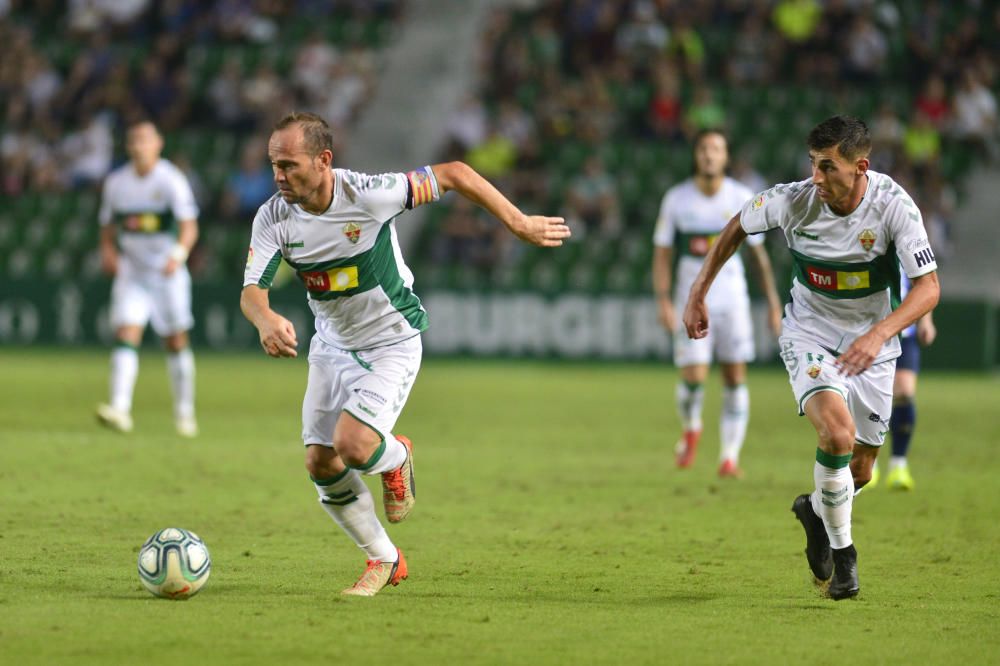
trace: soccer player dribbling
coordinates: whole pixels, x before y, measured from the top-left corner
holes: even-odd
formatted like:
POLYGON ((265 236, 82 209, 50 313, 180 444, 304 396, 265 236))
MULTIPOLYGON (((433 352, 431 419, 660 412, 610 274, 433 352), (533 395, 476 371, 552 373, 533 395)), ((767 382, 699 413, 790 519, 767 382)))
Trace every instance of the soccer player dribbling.
POLYGON ((792 254, 795 273, 779 343, 800 416, 806 415, 817 432, 813 493, 797 496, 791 508, 807 532, 806 558, 816 580, 834 600, 856 597, 860 589, 856 548, 852 538, 851 517, 854 494, 870 480, 873 465, 889 427, 895 366, 901 347, 896 335, 934 308, 939 298, 937 267, 918 209, 909 195, 891 177, 869 170, 870 132, 862 120, 836 115, 814 126, 807 139, 813 177, 796 183, 778 185, 754 197, 727 225, 714 245, 692 287, 683 318, 688 335, 696 339, 707 336, 710 322, 704 299, 717 273, 748 235, 780 227, 792 254), (900 266, 912 282, 912 289, 896 308, 900 266))
POLYGON ((374 501, 360 475, 381 475, 385 514, 391 524, 405 520, 415 502, 412 442, 392 432, 419 370, 422 351, 420 335, 428 326, 427 313, 412 290, 413 276, 403 261, 396 235, 395 218, 404 211, 436 200, 452 189, 490 212, 521 240, 543 247, 559 246, 571 234, 562 218, 525 215, 473 169, 459 162, 423 166, 407 173, 363 174, 331 167, 333 138, 328 123, 314 114, 293 112, 276 123, 267 148, 279 192, 261 206, 255 218, 241 299, 242 312, 257 329, 264 352, 273 357, 297 357, 297 335, 291 322, 270 309, 268 291, 281 259, 294 268, 305 287, 317 330, 309 346, 309 371, 302 412, 305 464, 325 510, 367 556, 367 567, 355 584, 342 592, 347 595, 373 596, 387 585, 396 585, 408 575, 405 558, 386 533, 375 512, 374 501))

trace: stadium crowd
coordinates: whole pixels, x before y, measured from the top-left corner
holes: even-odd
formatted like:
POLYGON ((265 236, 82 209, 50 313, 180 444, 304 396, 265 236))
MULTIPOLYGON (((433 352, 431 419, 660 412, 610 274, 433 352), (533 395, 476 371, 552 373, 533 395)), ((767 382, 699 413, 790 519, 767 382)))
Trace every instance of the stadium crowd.
MULTIPOLYGON (((949 246, 947 218, 956 203, 955 183, 975 159, 997 159, 998 123, 996 95, 1000 57, 1000 8, 984 3, 915 2, 884 0, 694 0, 682 3, 665 0, 539 0, 528 8, 496 9, 482 35, 480 89, 466 99, 450 118, 447 158, 462 158, 495 178, 509 181, 518 197, 559 204, 579 240, 595 234, 609 239, 627 233, 647 233, 666 180, 646 178, 646 188, 624 188, 641 155, 631 148, 643 143, 660 151, 688 153, 687 143, 698 130, 719 127, 728 133, 739 154, 733 172, 755 190, 765 183, 799 180, 807 173, 804 147, 797 145, 797 131, 839 110, 868 118, 874 138, 873 169, 890 173, 918 197, 940 258, 946 260, 949 246), (566 159, 566 145, 580 145, 579 156, 566 159)), ((433 233, 436 259, 470 263, 487 271, 505 255, 490 224, 469 222, 466 210, 451 212, 433 233)), ((676 181, 686 175, 687 161, 661 168, 676 181)))

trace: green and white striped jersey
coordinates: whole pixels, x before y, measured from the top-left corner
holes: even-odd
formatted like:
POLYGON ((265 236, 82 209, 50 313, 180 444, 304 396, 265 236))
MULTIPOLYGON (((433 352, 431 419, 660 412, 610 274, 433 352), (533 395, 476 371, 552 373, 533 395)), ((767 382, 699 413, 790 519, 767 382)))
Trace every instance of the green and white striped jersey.
MULTIPOLYGON (((778 185, 752 198, 741 210, 741 226, 750 235, 779 227, 784 234, 794 261, 794 276, 791 290, 792 302, 787 306, 783 325, 786 330, 803 334, 836 354, 845 351, 854 340, 890 314, 898 303, 901 267, 911 279, 935 271, 937 267, 918 208, 908 194, 888 176, 869 170, 867 189, 859 206, 847 216, 837 215, 820 199, 811 180, 778 185)), ((896 358, 900 352, 899 340, 894 335, 885 344, 875 362, 896 358)))
POLYGON ((406 173, 370 175, 334 168, 334 191, 330 207, 321 215, 312 215, 295 204, 287 204, 278 193, 261 206, 254 221, 243 284, 269 288, 282 257, 294 269, 306 288, 309 305, 315 316, 316 334, 326 343, 342 349, 355 351, 393 344, 418 334, 429 326, 426 313, 412 289, 413 275, 405 264, 397 241, 394 220, 401 212, 440 197, 436 180, 429 166, 406 173))
POLYGON ((111 172, 104 182, 98 218, 102 227, 117 222, 121 232, 118 237, 123 261, 133 268, 144 271, 161 271, 166 264, 177 237, 177 222, 197 219, 199 211, 190 185, 185 175, 167 159, 160 159, 147 175, 139 176, 131 162, 111 172))

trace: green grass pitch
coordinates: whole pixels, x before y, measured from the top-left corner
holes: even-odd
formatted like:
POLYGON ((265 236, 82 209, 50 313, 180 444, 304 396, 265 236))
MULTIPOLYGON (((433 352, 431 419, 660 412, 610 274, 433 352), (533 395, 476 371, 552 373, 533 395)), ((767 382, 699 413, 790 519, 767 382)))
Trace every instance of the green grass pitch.
POLYGON ((200 354, 197 358, 201 437, 191 442, 174 437, 163 355, 144 352, 136 399, 134 435, 121 436, 98 429, 91 410, 106 394, 107 353, 6 349, 0 353, 0 657, 3 664, 475 664, 996 663, 1000 658, 1000 530, 998 380, 988 375, 927 374, 920 379, 918 428, 910 460, 918 486, 910 495, 868 489, 856 500, 854 524, 863 592, 855 602, 820 599, 809 581, 802 531, 789 510, 793 497, 811 489, 814 437, 807 421, 796 416, 784 373, 775 367, 751 370, 752 418, 744 454, 745 480, 721 482, 716 478, 718 375, 710 383, 702 448, 694 469, 678 472, 671 462, 677 428, 673 405, 674 370, 657 364, 601 365, 518 362, 426 361, 398 429, 415 441, 418 503, 411 517, 389 532, 408 555, 410 579, 372 599, 343 599, 338 593, 361 573, 364 558, 321 510, 302 466, 299 418, 307 364, 255 356, 200 354), (156 529, 168 526, 191 528, 206 540, 214 562, 211 578, 201 594, 185 603, 158 600, 142 589, 134 569, 138 546, 156 529))

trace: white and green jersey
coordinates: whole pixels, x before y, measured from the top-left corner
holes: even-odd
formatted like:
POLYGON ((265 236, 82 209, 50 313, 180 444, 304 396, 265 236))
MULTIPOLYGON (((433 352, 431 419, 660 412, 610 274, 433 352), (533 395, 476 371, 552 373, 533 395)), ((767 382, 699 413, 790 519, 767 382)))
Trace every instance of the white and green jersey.
MULTIPOLYGON (((889 176, 868 170, 867 190, 859 206, 847 216, 838 216, 820 199, 811 180, 776 186, 756 196, 744 206, 741 215, 742 228, 750 235, 776 228, 782 229, 793 257, 794 273, 791 302, 786 308, 783 326, 789 332, 806 335, 834 354, 844 352, 856 338, 865 333, 877 322, 887 317, 899 301, 900 267, 911 279, 935 271, 937 267, 918 208, 908 194, 889 176)), ((876 362, 896 358, 900 352, 898 338, 892 335, 877 357, 876 362)))
POLYGON ((139 176, 131 162, 111 172, 104 182, 98 218, 102 227, 116 222, 120 228, 118 242, 126 268, 142 271, 161 271, 168 260, 168 256, 176 242, 178 221, 197 220, 199 211, 187 177, 167 159, 159 159, 149 173, 139 176))
MULTIPOLYGON (((677 258, 674 301, 679 310, 683 310, 691 287, 711 247, 724 227, 751 197, 753 193, 740 183, 726 176, 719 191, 709 197, 698 188, 693 179, 689 179, 669 189, 662 199, 653 239, 654 246, 674 248, 677 258)), ((707 295, 706 304, 710 311, 749 304, 744 265, 739 254, 734 254, 720 270, 707 295)), ((763 235, 747 239, 750 245, 761 245, 765 239, 763 235)))
POLYGON ((437 182, 430 167, 426 166, 411 172, 368 175, 334 168, 333 198, 329 208, 321 215, 312 215, 295 204, 287 204, 278 193, 261 206, 254 220, 244 284, 269 288, 282 258, 293 267, 306 288, 309 305, 315 316, 316 333, 325 343, 341 349, 356 351, 388 345, 410 338, 426 329, 428 324, 426 312, 412 289, 413 277, 401 254, 393 221, 401 212, 440 198, 437 182))

